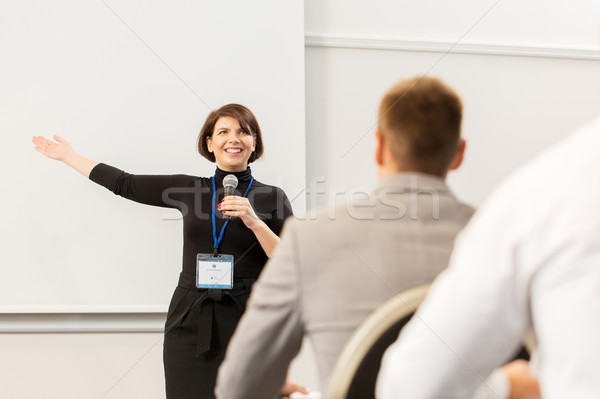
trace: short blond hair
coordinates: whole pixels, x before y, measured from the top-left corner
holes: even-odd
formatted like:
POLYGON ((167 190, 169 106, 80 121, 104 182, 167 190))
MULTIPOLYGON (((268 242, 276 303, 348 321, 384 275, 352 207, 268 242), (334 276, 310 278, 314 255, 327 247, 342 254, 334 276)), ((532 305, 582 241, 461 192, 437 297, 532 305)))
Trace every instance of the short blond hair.
POLYGON ((438 79, 424 76, 401 81, 390 88, 382 100, 379 109, 379 129, 389 144, 392 155, 399 165, 410 165, 411 169, 425 173, 441 176, 445 174, 456 153, 460 140, 460 135, 462 116, 462 102, 456 92, 438 79))

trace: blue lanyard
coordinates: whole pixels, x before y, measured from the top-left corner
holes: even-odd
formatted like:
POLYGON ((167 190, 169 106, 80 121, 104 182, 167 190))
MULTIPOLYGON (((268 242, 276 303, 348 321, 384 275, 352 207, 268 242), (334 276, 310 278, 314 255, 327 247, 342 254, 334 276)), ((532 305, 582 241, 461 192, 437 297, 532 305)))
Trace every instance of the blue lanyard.
MULTIPOLYGON (((226 221, 222 227, 219 237, 217 239, 216 228, 216 216, 215 218, 216 210, 216 193, 215 176, 213 176, 212 179, 213 196, 212 199, 212 224, 214 244, 214 251, 216 255, 217 250, 221 242, 223 237, 224 231, 229 222, 229 220, 226 221)), ((250 182, 243 196, 245 198, 247 195, 253 182, 253 178, 252 176, 250 182)))

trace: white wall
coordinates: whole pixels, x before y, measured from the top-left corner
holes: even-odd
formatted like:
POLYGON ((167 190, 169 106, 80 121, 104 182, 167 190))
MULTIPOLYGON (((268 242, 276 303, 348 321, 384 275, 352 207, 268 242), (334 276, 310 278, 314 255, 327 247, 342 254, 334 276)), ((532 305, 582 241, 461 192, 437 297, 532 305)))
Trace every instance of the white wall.
POLYGON ((162 333, 52 333, 30 334, 0 334, 0 351, 2 355, 0 370, 0 395, 4 398, 26 399, 33 398, 55 399, 112 398, 142 398, 155 399, 164 398, 164 379, 162 367, 162 333))
POLYGON ((449 177, 450 185, 462 199, 476 205, 512 170, 598 113, 600 101, 600 59, 598 50, 600 41, 600 3, 592 1, 520 1, 392 2, 381 0, 370 2, 332 0, 325 2, 307 0, 305 21, 307 40, 306 56, 307 174, 309 204, 327 204, 327 194, 357 186, 372 187, 376 178, 376 168, 372 158, 379 100, 390 85, 399 80, 417 75, 429 75, 441 78, 461 94, 465 107, 463 133, 468 142, 466 157, 461 169, 449 177))
MULTIPOLYGON (((585 122, 598 112, 600 101, 600 65, 596 53, 600 36, 600 4, 594 1, 512 1, 404 2, 376 1, 370 2, 331 0, 325 2, 307 0, 305 24, 308 44, 306 50, 306 166, 308 198, 315 196, 318 204, 327 203, 324 194, 314 195, 319 188, 329 192, 338 187, 344 190, 357 186, 373 186, 376 170, 372 160, 373 144, 372 134, 379 100, 389 85, 399 79, 426 72, 442 78, 462 94, 465 105, 464 134, 469 143, 465 164, 449 181, 462 199, 478 204, 501 179, 529 158, 566 135, 571 128, 585 122), (443 53, 468 31, 467 35, 455 48, 460 52, 443 53), (312 188, 313 182, 321 178, 326 181, 312 188)), ((61 398, 99 397, 114 385, 106 398, 163 397, 160 331, 143 333, 1 334, 0 388, 15 398, 53 397, 51 392, 59 392, 61 398), (25 376, 36 375, 42 383, 32 384, 25 376)), ((311 368, 311 352, 303 351, 301 362, 294 367, 291 376, 318 389, 311 368)), ((160 316, 151 325, 160 328, 160 316)), ((58 324, 79 323, 72 319, 58 324)), ((141 328, 147 325, 141 322, 135 325, 141 328)), ((29 325, 22 320, 16 324, 29 325)))
MULTIPOLYGON (((82 399, 86 398, 127 399, 143 398, 150 399, 164 399, 164 377, 162 364, 163 334, 159 331, 144 333, 8 333, 0 334, 0 397, 19 399, 82 399)), ((292 364, 290 373, 297 381, 301 381, 313 389, 317 388, 311 351, 305 349, 301 357, 292 364)))
POLYGON ((463 0, 447 2, 437 0, 405 1, 374 0, 367 2, 359 0, 329 0, 325 2, 316 0, 305 0, 305 28, 307 34, 322 34, 345 35, 360 37, 380 37, 413 40, 427 40, 480 42, 525 44, 555 47, 593 48, 598 49, 599 31, 598 20, 600 6, 596 0, 574 0, 567 2, 560 0, 530 0, 526 2, 515 0, 463 0))

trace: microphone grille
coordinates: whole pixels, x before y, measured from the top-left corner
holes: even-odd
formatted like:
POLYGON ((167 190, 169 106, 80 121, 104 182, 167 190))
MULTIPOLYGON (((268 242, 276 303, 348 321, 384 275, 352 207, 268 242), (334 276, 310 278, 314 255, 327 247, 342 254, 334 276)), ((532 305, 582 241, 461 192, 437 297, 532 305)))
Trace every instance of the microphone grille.
POLYGON ((238 180, 236 176, 232 174, 228 174, 230 175, 226 175, 223 180, 223 187, 229 187, 236 188, 238 184, 238 180))

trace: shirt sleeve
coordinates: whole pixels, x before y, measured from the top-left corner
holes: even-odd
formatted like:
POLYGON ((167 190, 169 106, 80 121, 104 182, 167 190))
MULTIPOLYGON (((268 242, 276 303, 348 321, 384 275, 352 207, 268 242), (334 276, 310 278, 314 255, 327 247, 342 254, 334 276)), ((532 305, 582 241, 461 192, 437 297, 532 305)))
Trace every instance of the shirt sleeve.
POLYGON ((480 385, 472 399, 509 399, 510 387, 508 378, 502 369, 498 368, 488 377, 484 383, 480 385))
POLYGON ((218 399, 276 398, 284 383, 290 363, 298 353, 302 345, 303 331, 299 303, 299 294, 296 243, 293 225, 287 225, 276 253, 266 266, 254 287, 245 312, 229 344, 225 358, 219 370, 215 393, 218 399))
POLYGON ((162 207, 181 209, 183 204, 179 200, 182 194, 189 192, 193 192, 193 186, 189 184, 197 178, 184 175, 136 175, 130 174, 111 166, 101 163, 93 168, 88 179, 103 186, 115 194, 130 200, 144 204, 162 207))

